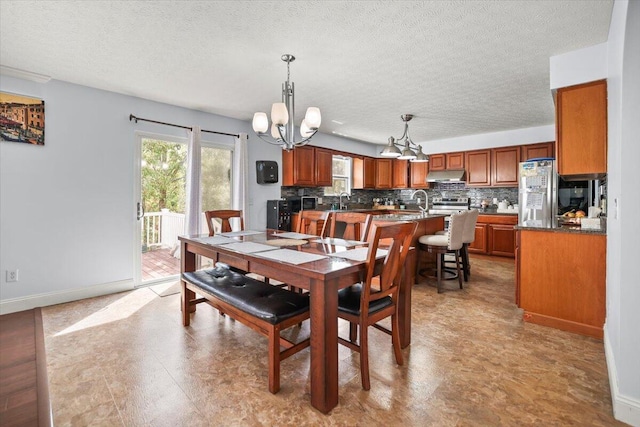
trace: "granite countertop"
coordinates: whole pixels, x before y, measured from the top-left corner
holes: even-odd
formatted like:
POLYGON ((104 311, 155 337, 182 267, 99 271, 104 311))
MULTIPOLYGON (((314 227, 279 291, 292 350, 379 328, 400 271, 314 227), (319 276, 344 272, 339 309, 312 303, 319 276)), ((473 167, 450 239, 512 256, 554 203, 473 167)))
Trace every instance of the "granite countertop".
POLYGON ((382 214, 373 216, 372 221, 379 221, 381 220, 385 221, 417 221, 438 218, 446 217, 448 215, 440 214, 422 214, 421 212, 403 211, 403 213, 382 214))
POLYGON ((543 228, 524 226, 517 225, 513 227, 517 230, 536 231, 562 233, 588 234, 599 235, 606 235, 606 222, 601 229, 584 229, 579 226, 556 226, 552 228, 543 228))
POLYGON ((497 208, 486 208, 484 209, 480 207, 472 207, 472 209, 478 209, 480 215, 518 215, 518 210, 516 209, 512 209, 500 210, 497 208))

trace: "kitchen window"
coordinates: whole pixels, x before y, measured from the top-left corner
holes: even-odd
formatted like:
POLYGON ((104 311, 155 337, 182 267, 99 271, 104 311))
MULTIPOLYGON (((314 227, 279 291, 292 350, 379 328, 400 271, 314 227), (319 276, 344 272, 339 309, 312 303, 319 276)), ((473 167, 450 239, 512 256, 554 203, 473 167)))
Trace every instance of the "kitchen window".
POLYGON ((351 194, 352 159, 350 157, 334 155, 332 159, 332 187, 324 187, 324 194, 327 196, 339 196, 340 194, 345 192, 351 194))

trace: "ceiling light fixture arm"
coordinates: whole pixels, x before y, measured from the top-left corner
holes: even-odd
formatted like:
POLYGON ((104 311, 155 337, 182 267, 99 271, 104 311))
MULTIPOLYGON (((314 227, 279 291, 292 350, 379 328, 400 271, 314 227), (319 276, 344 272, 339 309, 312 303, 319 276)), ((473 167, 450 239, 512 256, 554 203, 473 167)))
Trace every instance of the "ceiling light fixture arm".
POLYGON ((422 151, 421 145, 416 144, 410 139, 408 122, 414 117, 412 114, 404 114, 400 116, 404 123, 404 131, 401 137, 397 139, 393 137, 389 137, 388 143, 381 153, 382 156, 409 160, 413 162, 428 162, 429 158, 422 151), (417 150, 417 153, 413 150, 417 150))
POLYGON ((282 85, 282 102, 273 104, 271 112, 271 119, 272 121, 270 135, 268 135, 269 127, 269 122, 265 112, 255 113, 253 121, 253 128, 256 134, 264 141, 274 145, 281 145, 283 149, 288 151, 296 147, 304 145, 317 133, 321 122, 321 117, 319 109, 315 107, 308 108, 304 119, 300 125, 301 140, 296 141, 294 132, 295 128, 294 124, 295 108, 295 94, 294 83, 290 81, 290 63, 294 61, 295 57, 289 54, 284 54, 281 58, 287 65, 287 79, 282 85))

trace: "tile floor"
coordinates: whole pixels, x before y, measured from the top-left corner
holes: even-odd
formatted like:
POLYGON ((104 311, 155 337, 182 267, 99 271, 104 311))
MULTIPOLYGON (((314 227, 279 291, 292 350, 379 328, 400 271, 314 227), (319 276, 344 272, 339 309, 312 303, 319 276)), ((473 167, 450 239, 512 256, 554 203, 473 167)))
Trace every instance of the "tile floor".
MULTIPOLYGON (((277 425, 422 426, 565 426, 620 426, 613 418, 603 343, 598 340, 521 322, 521 312, 514 304, 514 277, 513 260, 473 257, 472 278, 464 289, 437 294, 435 288, 423 282, 414 287, 412 345, 404 350, 405 366, 395 365, 389 336, 370 329, 371 391, 361 390, 358 355, 343 347, 339 347, 339 404, 328 416, 317 412, 309 404, 309 356, 308 349, 282 362, 281 391, 274 396, 267 391, 267 340, 240 324, 220 315, 208 306, 199 307, 189 328, 181 327, 178 294, 161 298, 148 288, 49 307, 43 309, 51 397, 55 426, 273 426, 277 425)), ((307 323, 293 333, 309 333, 307 323)), ((349 329, 341 323, 340 329, 344 335, 349 329)), ((457 281, 446 283, 455 290, 457 281)))

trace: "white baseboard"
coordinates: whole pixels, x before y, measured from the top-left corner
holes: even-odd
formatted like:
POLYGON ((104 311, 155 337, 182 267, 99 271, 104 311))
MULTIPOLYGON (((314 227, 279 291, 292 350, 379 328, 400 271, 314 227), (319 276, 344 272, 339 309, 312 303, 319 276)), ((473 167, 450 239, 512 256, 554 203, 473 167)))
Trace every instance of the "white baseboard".
POLYGON ((630 398, 619 393, 617 381, 617 370, 610 342, 608 338, 607 329, 605 324, 604 333, 604 339, 605 355, 607 363, 612 400, 614 415, 615 419, 635 427, 640 427, 640 401, 630 398))
POLYGON ((32 309, 38 307, 42 307, 74 301, 82 299, 126 291, 134 289, 134 280, 126 280, 97 285, 86 287, 40 294, 17 298, 12 299, 0 300, 0 314, 7 314, 32 309))

